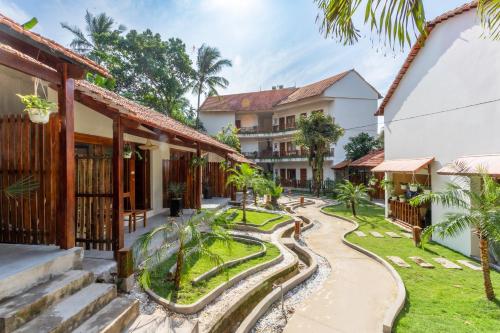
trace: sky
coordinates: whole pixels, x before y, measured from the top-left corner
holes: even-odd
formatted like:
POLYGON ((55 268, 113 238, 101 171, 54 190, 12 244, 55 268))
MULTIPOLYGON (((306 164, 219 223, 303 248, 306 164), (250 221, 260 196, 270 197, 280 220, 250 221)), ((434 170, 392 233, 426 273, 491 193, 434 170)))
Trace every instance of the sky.
MULTIPOLYGON (((71 33, 61 28, 60 23, 64 22, 84 28, 85 9, 95 14, 104 12, 129 29, 143 30, 148 28, 161 34, 164 39, 175 37, 181 38, 185 43, 189 54, 194 60, 195 50, 204 43, 218 48, 224 58, 230 59, 234 65, 221 73, 231 82, 228 88, 218 92, 222 94, 266 90, 275 85, 300 86, 315 82, 343 71, 354 68, 384 96, 406 56, 409 48, 394 51, 386 47, 366 29, 362 29, 362 37, 356 45, 346 46, 332 39, 324 39, 315 20, 318 13, 314 0, 124 0, 117 1, 93 0, 82 1, 69 0, 0 0, 0 12, 22 23, 35 15, 40 22, 33 30, 68 47, 72 37, 71 33)), ((427 20, 431 19, 466 2, 466 0, 424 0, 427 20)), ((356 23, 362 28, 362 16, 357 16, 356 23)), ((194 96, 188 95, 189 99, 194 103, 194 96)))

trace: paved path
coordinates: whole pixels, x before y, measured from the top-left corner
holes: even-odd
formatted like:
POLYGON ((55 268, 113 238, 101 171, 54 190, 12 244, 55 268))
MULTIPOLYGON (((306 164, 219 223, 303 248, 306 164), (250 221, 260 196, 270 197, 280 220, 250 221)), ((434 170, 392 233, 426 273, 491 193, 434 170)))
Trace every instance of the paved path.
POLYGON ((315 205, 308 206, 295 210, 298 214, 320 222, 320 227, 312 230, 306 234, 306 242, 312 250, 326 258, 332 266, 332 272, 321 288, 302 303, 298 307, 285 328, 284 333, 327 333, 339 332, 368 333, 381 332, 383 319, 386 310, 396 297, 396 283, 390 274, 385 268, 375 261, 342 243, 341 238, 344 233, 353 228, 353 224, 346 221, 325 215, 318 211, 322 201, 316 201, 315 205))

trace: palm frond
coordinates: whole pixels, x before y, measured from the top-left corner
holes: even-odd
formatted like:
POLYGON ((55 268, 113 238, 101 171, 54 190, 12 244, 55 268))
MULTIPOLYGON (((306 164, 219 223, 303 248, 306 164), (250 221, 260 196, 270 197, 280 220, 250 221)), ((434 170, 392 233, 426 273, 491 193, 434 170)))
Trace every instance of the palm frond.
POLYGON ((39 188, 39 184, 37 180, 32 176, 27 176, 20 179, 3 189, 4 194, 8 197, 14 199, 31 195, 35 191, 39 188))
POLYGON ((500 1, 496 0, 479 0, 478 5, 478 13, 483 27, 485 31, 485 35, 489 35, 493 40, 500 40, 500 1))

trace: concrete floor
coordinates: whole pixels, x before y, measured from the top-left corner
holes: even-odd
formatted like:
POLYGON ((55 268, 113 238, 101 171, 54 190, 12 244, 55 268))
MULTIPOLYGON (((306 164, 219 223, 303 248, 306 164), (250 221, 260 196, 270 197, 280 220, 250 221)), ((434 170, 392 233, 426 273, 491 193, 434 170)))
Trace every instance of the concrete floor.
POLYGON ((374 260, 342 243, 342 235, 354 227, 352 223, 322 214, 319 210, 319 206, 323 204, 322 200, 315 200, 317 204, 296 209, 297 213, 314 221, 319 221, 320 227, 310 231, 304 239, 311 249, 328 260, 332 268, 332 273, 319 290, 299 305, 286 326, 284 332, 291 333, 314 332, 314 333, 349 332, 364 333, 381 332, 384 314, 396 297, 397 289, 395 280, 385 268, 374 260))

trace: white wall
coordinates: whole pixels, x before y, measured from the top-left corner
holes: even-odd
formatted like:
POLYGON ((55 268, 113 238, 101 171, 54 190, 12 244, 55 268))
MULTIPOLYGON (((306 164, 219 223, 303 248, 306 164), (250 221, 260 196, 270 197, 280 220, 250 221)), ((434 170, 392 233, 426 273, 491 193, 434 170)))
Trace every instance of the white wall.
POLYGON ((243 114, 240 113, 236 114, 236 119, 240 120, 241 124, 241 127, 251 127, 258 126, 258 115, 254 113, 250 114, 243 114))
MULTIPOLYGON (((499 125, 500 121, 500 101, 485 103, 500 97, 500 43, 481 37, 481 29, 474 10, 452 18, 437 26, 432 32, 385 109, 385 158, 389 159, 433 156, 436 160, 432 165, 432 182, 433 190, 439 190, 450 177, 440 176, 435 173, 437 169, 458 157, 466 155, 500 153, 499 125), (408 120, 401 120, 416 116, 421 116, 408 120), (478 103, 486 104, 472 106, 478 103), (438 113, 433 115, 425 114, 438 113)), ((465 254, 470 254, 477 250, 470 245, 475 241, 468 231, 454 239, 445 239, 442 243, 465 254)), ((437 205, 432 205, 433 224, 441 221, 446 210, 437 205)))
POLYGON ((209 135, 214 135, 219 132, 222 128, 227 126, 229 124, 235 125, 235 112, 200 112, 200 119, 207 131, 209 135))

